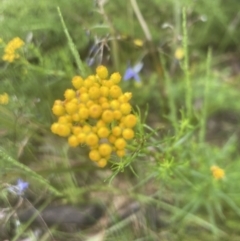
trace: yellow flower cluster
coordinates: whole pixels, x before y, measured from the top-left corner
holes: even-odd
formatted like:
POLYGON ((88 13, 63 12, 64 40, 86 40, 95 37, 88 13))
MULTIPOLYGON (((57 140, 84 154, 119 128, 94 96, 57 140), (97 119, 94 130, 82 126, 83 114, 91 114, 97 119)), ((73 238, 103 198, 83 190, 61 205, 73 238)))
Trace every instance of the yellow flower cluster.
POLYGON ((52 108, 52 113, 58 117, 58 121, 52 124, 51 131, 59 136, 68 137, 68 142, 70 146, 75 147, 81 144, 85 144, 90 147, 89 158, 93 161, 97 163, 99 167, 104 167, 109 159, 112 153, 115 152, 117 156, 122 157, 125 155, 125 149, 128 140, 134 138, 134 133, 133 128, 137 122, 137 117, 131 113, 132 109, 129 101, 133 95, 129 92, 123 93, 119 85, 122 76, 117 72, 108 77, 108 69, 104 66, 99 66, 96 70, 96 75, 91 75, 84 79, 82 77, 78 76, 73 77, 72 84, 75 89, 67 89, 64 94, 65 99, 64 101, 56 100, 52 108))
POLYGON ((9 100, 9 97, 7 93, 4 93, 0 95, 0 103, 1 105, 5 105, 8 104, 9 100))
POLYGON ((219 167, 214 165, 212 166, 211 166, 210 170, 211 170, 213 177, 217 180, 223 179, 225 176, 225 171, 219 167))
POLYGON ((4 50, 4 54, 2 58, 4 61, 12 63, 10 62, 12 62, 16 59, 18 59, 20 57, 19 54, 16 53, 16 50, 20 48, 24 45, 24 42, 18 37, 16 37, 10 41, 6 46, 4 50))

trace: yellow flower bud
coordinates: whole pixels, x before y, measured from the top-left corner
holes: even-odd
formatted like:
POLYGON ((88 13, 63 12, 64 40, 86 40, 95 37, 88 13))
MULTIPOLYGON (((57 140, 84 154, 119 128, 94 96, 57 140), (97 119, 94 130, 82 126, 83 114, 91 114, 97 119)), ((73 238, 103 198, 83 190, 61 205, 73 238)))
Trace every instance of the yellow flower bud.
POLYGON ((98 136, 101 138, 105 138, 109 136, 110 132, 110 131, 107 127, 103 126, 105 127, 100 127, 97 131, 98 136))
POLYGON ((96 72, 99 78, 102 79, 102 80, 107 78, 108 76, 108 71, 106 67, 102 65, 101 65, 97 67, 96 72))
POLYGON ((65 109, 63 105, 54 105, 52 109, 53 114, 57 116, 60 116, 65 114, 65 109))
POLYGON ((72 135, 68 137, 68 143, 71 147, 75 147, 79 145, 79 143, 78 138, 74 135, 72 135))
POLYGON ((106 86, 101 86, 100 88, 100 92, 102 97, 108 97, 109 93, 109 88, 106 86))
POLYGON ((76 97, 76 92, 72 89, 67 89, 64 94, 64 96, 66 100, 70 100, 76 97))
POLYGON ((102 107, 99 105, 96 104, 92 105, 89 109, 89 116, 93 118, 99 118, 102 113, 102 107))
POLYGON ((94 100, 99 98, 101 93, 100 94, 100 89, 98 87, 94 86, 89 88, 89 92, 87 93, 89 93, 89 97, 94 100))
POLYGON ((111 123, 113 121, 114 117, 113 112, 110 110, 105 110, 102 115, 101 119, 106 123, 111 123))
POLYGON ((54 134, 58 134, 58 127, 59 123, 53 123, 51 126, 51 130, 54 134))
POLYGON ((75 88, 78 89, 83 86, 83 81, 82 77, 78 76, 74 76, 72 79, 72 83, 75 88))
POLYGON ((125 148, 126 146, 126 141, 122 138, 117 138, 115 142, 114 143, 114 144, 116 148, 116 149, 121 150, 125 148))
POLYGON ((88 93, 87 92, 85 93, 81 93, 79 97, 79 100, 83 103, 87 103, 89 101, 89 97, 90 97, 88 93))
POLYGON ((70 127, 68 125, 64 124, 58 124, 57 129, 57 131, 56 129, 58 135, 64 137, 70 136, 69 135, 71 131, 70 127))
POLYGON ((77 138, 80 144, 84 144, 86 139, 86 134, 84 132, 80 132, 77 136, 77 138))
POLYGON ((134 131, 132 129, 128 128, 126 129, 124 129, 122 133, 122 135, 124 139, 129 140, 134 138, 134 131))
POLYGON ((106 166, 107 165, 107 161, 106 158, 101 158, 97 163, 99 167, 103 167, 102 168, 106 166))
POLYGON ((80 108, 78 112, 80 117, 80 119, 84 120, 88 119, 89 115, 89 110, 88 109, 84 107, 85 108, 80 108))
POLYGON ((99 151, 94 149, 95 150, 91 150, 89 153, 89 156, 90 160, 95 161, 99 161, 101 158, 99 151))
POLYGON ((74 114, 78 109, 78 105, 76 103, 72 102, 68 102, 65 106, 66 112, 70 115, 74 114))
POLYGON ((118 127, 120 126, 115 126, 114 128, 113 126, 112 133, 113 135, 117 137, 119 137, 122 133, 122 128, 118 127))
POLYGON ((118 84, 121 80, 121 75, 117 72, 115 73, 113 73, 110 77, 110 78, 113 82, 114 84, 118 84))
POLYGON ((123 114, 125 115, 130 114, 132 108, 130 104, 128 103, 123 103, 122 105, 121 103, 120 110, 122 113, 123 114))
POLYGON ((124 119, 124 125, 128 128, 133 128, 136 124, 137 123, 137 119, 135 115, 131 114, 127 115, 124 119))
POLYGON ((94 133, 91 133, 87 135, 86 138, 86 144, 90 146, 94 146, 98 144, 99 140, 98 136, 94 133))
POLYGON ((116 111, 113 111, 114 119, 116 120, 120 120, 122 117, 122 112, 118 110, 114 110, 116 111))
POLYGON ((110 92, 109 92, 111 97, 114 99, 116 99, 122 95, 122 91, 120 87, 116 85, 114 85, 110 88, 110 92))
POLYGON ((101 156, 105 157, 110 155, 112 151, 112 147, 108 144, 104 143, 102 145, 101 143, 98 149, 101 156))
POLYGON ((73 126, 72 129, 72 133, 77 136, 82 130, 83 129, 79 126, 73 126))
POLYGON ((121 150, 117 150, 116 152, 117 156, 122 157, 125 155, 125 150, 123 149, 121 150))

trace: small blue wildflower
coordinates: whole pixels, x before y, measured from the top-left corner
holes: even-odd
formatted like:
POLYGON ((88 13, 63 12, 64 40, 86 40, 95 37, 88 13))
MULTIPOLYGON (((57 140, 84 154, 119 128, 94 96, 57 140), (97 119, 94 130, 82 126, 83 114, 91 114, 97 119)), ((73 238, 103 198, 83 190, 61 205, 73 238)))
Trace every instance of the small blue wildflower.
POLYGON ((18 179, 17 182, 17 186, 21 192, 23 192, 28 188, 29 184, 28 182, 24 182, 22 179, 18 179))
POLYGON ((28 188, 29 184, 28 182, 24 182, 22 179, 18 179, 17 181, 17 185, 13 185, 8 188, 9 191, 19 196, 22 196, 23 195, 25 190, 28 188))
POLYGON ((140 82, 139 72, 141 71, 143 67, 143 63, 142 62, 140 62, 138 63, 134 66, 132 67, 131 68, 130 64, 125 72, 123 79, 126 81, 130 79, 134 79, 136 82, 140 82))

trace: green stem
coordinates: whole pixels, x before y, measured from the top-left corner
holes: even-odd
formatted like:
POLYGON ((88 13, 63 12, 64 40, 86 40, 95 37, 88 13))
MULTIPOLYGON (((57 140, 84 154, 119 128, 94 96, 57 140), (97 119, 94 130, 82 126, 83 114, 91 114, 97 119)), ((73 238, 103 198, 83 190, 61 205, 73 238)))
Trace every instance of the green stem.
POLYGON ((10 156, 1 148, 0 149, 0 161, 5 162, 9 164, 17 167, 22 170, 32 178, 36 180, 40 183, 47 187, 51 191, 57 196, 62 196, 62 195, 59 191, 49 184, 47 180, 33 171, 28 167, 20 163, 16 160, 10 156))
POLYGON ((189 67, 188 50, 188 40, 187 29, 186 10, 187 9, 183 8, 183 25, 182 23, 183 31, 183 42, 184 56, 185 54, 183 69, 184 67, 185 80, 186 96, 185 103, 186 101, 187 117, 190 118, 191 118, 192 114, 192 89, 190 77, 189 71, 189 67))
POLYGON ((86 73, 85 68, 81 59, 74 43, 73 42, 71 37, 69 33, 63 18, 61 12, 61 11, 59 7, 57 7, 58 12, 64 32, 67 38, 69 47, 74 57, 81 74, 84 77, 86 77, 86 73))

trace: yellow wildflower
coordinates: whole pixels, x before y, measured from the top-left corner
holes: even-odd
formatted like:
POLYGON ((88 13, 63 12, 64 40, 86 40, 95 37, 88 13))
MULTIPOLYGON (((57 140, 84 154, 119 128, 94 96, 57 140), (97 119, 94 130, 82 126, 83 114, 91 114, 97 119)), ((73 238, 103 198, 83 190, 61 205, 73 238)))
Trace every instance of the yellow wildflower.
POLYGON ((139 39, 134 39, 133 41, 134 45, 138 47, 142 47, 144 44, 143 40, 139 39))
POLYGON ((184 55, 184 51, 183 48, 179 47, 178 47, 175 52, 174 55, 174 57, 178 60, 179 60, 183 59, 184 55))
POLYGON ((4 54, 2 58, 4 61, 12 63, 10 62, 12 62, 16 59, 18 59, 20 57, 19 54, 16 53, 16 50, 20 48, 24 45, 24 42, 18 37, 16 37, 10 41, 6 46, 4 50, 4 54))
POLYGON ((91 75, 85 78, 78 76, 73 77, 72 82, 75 89, 69 88, 64 92, 64 100, 55 100, 52 110, 53 114, 58 118, 57 122, 53 123, 51 127, 52 132, 60 136, 68 138, 68 144, 72 147, 76 147, 85 144, 89 147, 89 158, 93 161, 100 167, 104 167, 113 154, 122 157, 127 154, 125 149, 128 141, 134 138, 134 128, 137 123, 137 117, 131 113, 132 107, 129 102, 133 94, 129 92, 124 93, 120 86, 121 76, 117 71, 109 76, 108 69, 102 65, 97 67, 95 75, 91 75))
POLYGON ((211 166, 210 170, 211 170, 213 177, 217 180, 223 179, 225 176, 225 171, 219 167, 214 165, 212 166, 211 166))
POLYGON ((0 95, 0 103, 1 105, 5 105, 8 104, 9 100, 9 97, 7 93, 4 93, 0 95))

